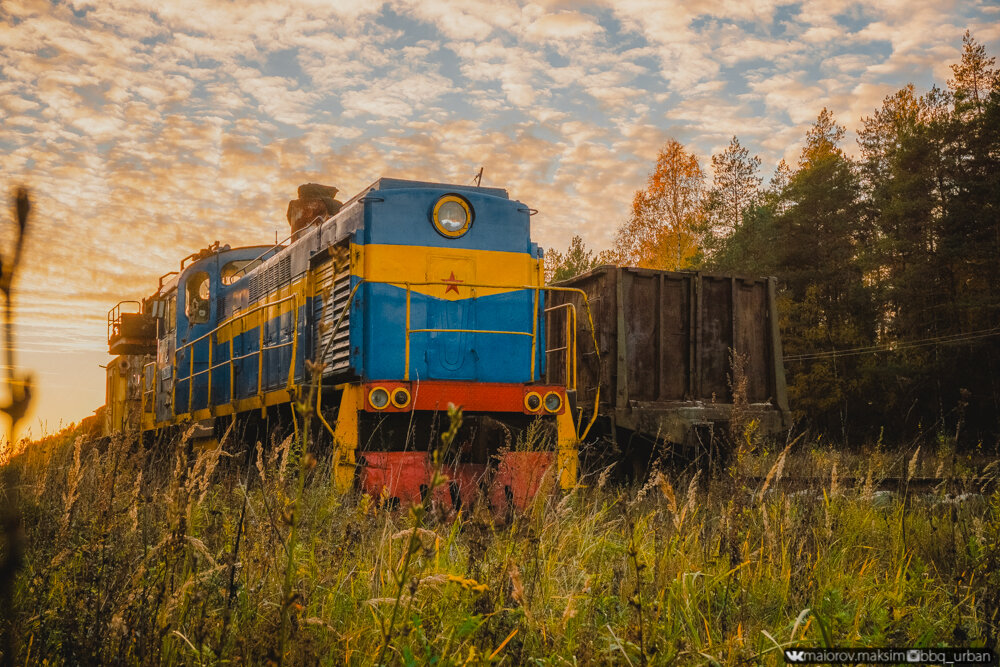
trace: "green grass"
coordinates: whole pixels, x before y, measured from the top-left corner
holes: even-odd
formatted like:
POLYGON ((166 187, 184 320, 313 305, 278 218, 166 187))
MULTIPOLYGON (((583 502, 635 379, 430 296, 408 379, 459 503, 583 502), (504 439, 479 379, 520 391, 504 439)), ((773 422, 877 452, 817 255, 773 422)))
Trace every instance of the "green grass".
MULTIPOLYGON (((766 488, 749 488, 744 478, 773 471, 781 450, 742 456, 718 479, 664 471, 641 487, 615 488, 590 479, 590 487, 538 498, 531 509, 509 522, 499 521, 483 506, 458 516, 435 509, 388 512, 367 496, 332 494, 328 458, 303 455, 289 443, 259 449, 228 441, 220 451, 190 452, 185 442, 146 452, 133 439, 117 438, 101 447, 67 432, 30 446, 6 464, 6 495, 16 486, 26 537, 25 561, 15 581, 16 664, 115 662, 127 664, 372 664, 384 643, 386 664, 781 664, 780 648, 803 645, 876 646, 984 646, 996 641, 1000 584, 1000 494, 974 495, 955 503, 943 493, 899 498, 831 484, 811 492, 787 493, 774 481, 766 488)), ((825 448, 801 446, 784 465, 830 477, 835 458, 841 475, 885 475, 893 456, 860 456, 848 461, 825 448)), ((934 470, 935 453, 919 464, 934 470)))

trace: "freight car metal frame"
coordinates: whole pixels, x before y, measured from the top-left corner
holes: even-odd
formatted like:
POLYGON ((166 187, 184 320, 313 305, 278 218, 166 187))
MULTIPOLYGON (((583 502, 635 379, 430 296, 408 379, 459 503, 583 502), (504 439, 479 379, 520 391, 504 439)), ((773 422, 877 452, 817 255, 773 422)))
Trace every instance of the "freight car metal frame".
MULTIPOLYGON (((699 272, 673 272, 606 265, 558 284, 580 290, 594 309, 598 354, 579 348, 575 365, 579 370, 578 397, 584 407, 594 404, 608 434, 613 438, 623 432, 675 444, 699 445, 692 440, 711 439, 714 431, 726 429, 734 414, 732 353, 743 357, 746 388, 740 418, 755 421, 760 434, 774 434, 792 425, 788 406, 778 318, 775 279, 726 276, 699 272)), ((553 295, 552 306, 586 303, 576 291, 553 295)), ((553 327, 548 335, 554 346, 564 339, 559 327, 553 327)), ((553 367, 548 379, 553 382, 563 381, 563 367, 553 367)))

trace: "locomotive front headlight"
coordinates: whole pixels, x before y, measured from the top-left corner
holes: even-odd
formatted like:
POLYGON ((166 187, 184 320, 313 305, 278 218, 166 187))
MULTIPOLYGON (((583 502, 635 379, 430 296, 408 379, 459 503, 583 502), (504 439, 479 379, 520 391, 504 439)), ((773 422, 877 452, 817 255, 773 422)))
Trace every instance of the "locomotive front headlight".
POLYGON ((436 202, 432 212, 432 221, 437 231, 448 238, 457 238, 465 234, 471 226, 473 215, 472 207, 465 199, 456 195, 445 195, 436 202))
POLYGON ((525 396, 524 403, 526 409, 530 412, 534 412, 540 409, 542 404, 542 397, 536 392, 530 392, 525 396))
POLYGON ((393 391, 391 399, 393 405, 397 408, 401 409, 406 407, 409 405, 411 398, 409 391, 403 387, 399 387, 393 391))
POLYGON ((558 412, 562 405, 562 399, 558 393, 554 392, 548 392, 544 399, 544 404, 547 411, 551 413, 558 412))
POLYGON ((386 408, 390 401, 390 396, 386 389, 379 387, 375 387, 370 392, 368 398, 371 405, 375 408, 380 410, 386 408))

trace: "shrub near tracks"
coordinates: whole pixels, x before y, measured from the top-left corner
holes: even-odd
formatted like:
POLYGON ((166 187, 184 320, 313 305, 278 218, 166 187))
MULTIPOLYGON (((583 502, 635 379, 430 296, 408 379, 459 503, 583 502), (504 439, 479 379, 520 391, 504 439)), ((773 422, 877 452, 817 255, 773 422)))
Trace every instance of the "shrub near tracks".
POLYGON ((508 521, 497 521, 482 504, 469 514, 443 516, 432 506, 416 528, 413 512, 388 512, 367 496, 336 497, 329 489, 329 463, 297 452, 291 440, 258 448, 228 439, 218 451, 190 451, 182 442, 158 460, 145 456, 126 438, 114 438, 102 449, 70 433, 31 446, 7 465, 20 487, 28 543, 25 563, 16 580, 15 623, 20 642, 13 662, 166 664, 243 663, 372 664, 385 641, 384 662, 395 664, 525 664, 733 664, 739 661, 781 663, 779 646, 982 645, 996 640, 1000 494, 955 503, 828 487, 808 493, 746 487, 735 477, 718 480, 656 474, 641 488, 610 488, 597 479, 568 495, 539 497, 529 511, 508 521), (288 548, 294 502, 300 518, 295 549, 288 548), (299 470, 306 475, 300 499, 295 497, 299 470), (289 590, 287 554, 293 555, 289 590))

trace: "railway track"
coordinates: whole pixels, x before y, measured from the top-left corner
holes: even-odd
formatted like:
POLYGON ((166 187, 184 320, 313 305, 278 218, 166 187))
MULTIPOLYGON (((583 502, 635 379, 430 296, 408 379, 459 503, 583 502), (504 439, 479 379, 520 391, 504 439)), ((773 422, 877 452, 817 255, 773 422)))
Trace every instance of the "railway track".
MULTIPOLYGON (((956 477, 887 477, 871 480, 872 491, 902 492, 925 494, 941 491, 947 494, 972 493, 989 493, 997 487, 998 477, 994 475, 988 476, 956 477)), ((770 481, 769 488, 779 488, 786 491, 830 490, 832 478, 828 475, 785 477, 770 481)), ((865 477, 847 476, 837 478, 836 486, 840 490, 862 490, 868 482, 865 477)), ((766 476, 750 476, 741 478, 749 485, 762 489, 766 481, 766 476)))

